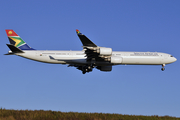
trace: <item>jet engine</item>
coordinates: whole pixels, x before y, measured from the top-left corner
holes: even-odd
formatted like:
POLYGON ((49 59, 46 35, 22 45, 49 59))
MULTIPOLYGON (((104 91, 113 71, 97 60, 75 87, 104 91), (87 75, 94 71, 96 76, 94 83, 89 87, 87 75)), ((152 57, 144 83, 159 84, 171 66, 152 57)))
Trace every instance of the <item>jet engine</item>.
POLYGON ((118 64, 122 63, 122 57, 111 57, 111 61, 109 62, 113 63, 118 64))
POLYGON ((122 63, 122 57, 117 57, 111 56, 113 57, 107 57, 106 56, 105 61, 107 61, 114 64, 118 64, 122 63))
POLYGON ((101 55, 111 55, 112 53, 112 48, 99 48, 99 50, 98 48, 96 52, 100 54, 101 55))

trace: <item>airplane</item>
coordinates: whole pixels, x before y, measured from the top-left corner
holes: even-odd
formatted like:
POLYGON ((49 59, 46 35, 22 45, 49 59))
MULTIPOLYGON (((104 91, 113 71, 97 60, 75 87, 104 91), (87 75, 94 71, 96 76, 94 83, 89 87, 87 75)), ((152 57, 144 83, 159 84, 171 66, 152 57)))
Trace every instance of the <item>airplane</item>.
POLYGON ((166 53, 156 52, 132 52, 116 51, 112 51, 112 48, 102 47, 98 46, 95 44, 83 34, 78 30, 76 28, 76 32, 83 45, 83 50, 81 51, 63 51, 57 50, 59 51, 47 50, 36 50, 32 48, 19 36, 12 30, 8 29, 9 30, 5 30, 7 34, 10 44, 5 44, 9 47, 10 51, 6 54, 4 55, 14 55, 21 56, 21 57, 33 60, 46 63, 61 64, 67 64, 69 68, 70 66, 75 67, 79 70, 81 70, 83 74, 90 72, 95 68, 96 68, 101 71, 105 71, 107 72, 112 71, 112 66, 117 65, 162 65, 161 71, 165 71, 165 65, 168 64, 175 62, 177 59, 171 55, 166 53))

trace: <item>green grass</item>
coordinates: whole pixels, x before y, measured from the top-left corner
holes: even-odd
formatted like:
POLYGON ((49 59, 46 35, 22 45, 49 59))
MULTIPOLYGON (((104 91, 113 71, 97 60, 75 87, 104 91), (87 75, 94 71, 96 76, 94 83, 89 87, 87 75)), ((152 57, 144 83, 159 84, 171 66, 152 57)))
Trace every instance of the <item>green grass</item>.
POLYGON ((33 110, 35 111, 29 110, 12 110, 2 109, 1 107, 0 112, 0 120, 180 120, 180 118, 178 118, 167 116, 141 116, 129 115, 113 114, 95 113, 86 113, 68 112, 51 111, 37 110, 33 110))

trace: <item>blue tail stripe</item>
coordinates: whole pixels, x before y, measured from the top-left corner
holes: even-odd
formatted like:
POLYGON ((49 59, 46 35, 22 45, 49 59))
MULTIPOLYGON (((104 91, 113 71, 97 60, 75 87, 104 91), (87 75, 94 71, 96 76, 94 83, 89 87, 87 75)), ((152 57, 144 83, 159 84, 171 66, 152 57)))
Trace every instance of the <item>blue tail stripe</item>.
POLYGON ((19 47, 18 48, 22 50, 36 50, 30 47, 26 44, 25 44, 19 47))

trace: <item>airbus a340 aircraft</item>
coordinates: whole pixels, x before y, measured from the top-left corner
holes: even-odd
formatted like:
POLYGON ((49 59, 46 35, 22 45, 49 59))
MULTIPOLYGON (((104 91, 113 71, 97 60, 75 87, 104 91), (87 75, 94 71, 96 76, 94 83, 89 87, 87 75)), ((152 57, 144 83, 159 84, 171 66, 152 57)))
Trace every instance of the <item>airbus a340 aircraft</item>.
POLYGON ((29 59, 41 62, 59 64, 66 64, 70 66, 76 67, 77 69, 81 70, 84 75, 86 72, 90 72, 95 68, 99 69, 101 71, 111 71, 113 65, 131 64, 132 65, 162 65, 161 71, 165 70, 164 66, 171 63, 175 62, 177 59, 171 55, 169 54, 157 52, 128 52, 112 51, 112 48, 100 47, 95 44, 84 35, 78 30, 76 30, 77 34, 81 41, 83 45, 83 50, 81 51, 58 51, 40 50, 36 50, 27 45, 13 30, 6 30, 6 32, 10 42, 11 43, 7 45, 11 51, 4 55, 16 55, 29 59))

